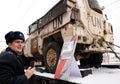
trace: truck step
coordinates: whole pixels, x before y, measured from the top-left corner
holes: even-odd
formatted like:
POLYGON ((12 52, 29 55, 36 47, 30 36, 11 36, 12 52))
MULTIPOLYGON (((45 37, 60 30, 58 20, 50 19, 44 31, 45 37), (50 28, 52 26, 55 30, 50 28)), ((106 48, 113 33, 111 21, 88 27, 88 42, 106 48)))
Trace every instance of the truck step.
POLYGON ((84 69, 80 70, 82 77, 88 76, 88 75, 92 74, 92 70, 90 69, 84 69))

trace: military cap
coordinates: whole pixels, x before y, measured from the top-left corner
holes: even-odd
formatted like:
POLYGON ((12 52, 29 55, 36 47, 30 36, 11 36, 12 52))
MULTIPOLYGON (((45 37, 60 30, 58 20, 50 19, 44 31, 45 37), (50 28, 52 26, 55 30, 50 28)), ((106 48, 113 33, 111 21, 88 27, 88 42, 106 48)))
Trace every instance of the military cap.
POLYGON ((24 43, 25 39, 25 38, 22 32, 18 31, 12 31, 8 32, 5 36, 6 44, 13 42, 15 40, 19 39, 23 40, 24 43))

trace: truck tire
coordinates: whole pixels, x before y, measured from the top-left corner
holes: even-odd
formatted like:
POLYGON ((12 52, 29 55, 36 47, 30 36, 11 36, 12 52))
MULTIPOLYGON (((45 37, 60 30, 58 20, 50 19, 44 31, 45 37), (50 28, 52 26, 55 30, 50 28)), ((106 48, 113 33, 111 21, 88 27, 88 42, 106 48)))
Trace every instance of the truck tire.
POLYGON ((82 59, 81 58, 80 63, 82 67, 84 66, 91 67, 99 68, 100 67, 103 60, 103 58, 102 53, 90 53, 89 57, 86 59, 82 59))
POLYGON ((89 58, 86 60, 88 60, 88 64, 96 68, 99 68, 101 65, 103 58, 102 53, 91 53, 89 58))
POLYGON ((59 45, 57 45, 59 44, 55 42, 51 42, 45 47, 44 52, 44 64, 46 68, 47 72, 51 73, 55 73, 55 72, 57 65, 57 64, 59 60, 61 49, 59 45))
POLYGON ((99 68, 100 67, 103 60, 103 58, 102 53, 93 53, 91 57, 90 56, 91 62, 91 66, 92 64, 95 68, 99 68))

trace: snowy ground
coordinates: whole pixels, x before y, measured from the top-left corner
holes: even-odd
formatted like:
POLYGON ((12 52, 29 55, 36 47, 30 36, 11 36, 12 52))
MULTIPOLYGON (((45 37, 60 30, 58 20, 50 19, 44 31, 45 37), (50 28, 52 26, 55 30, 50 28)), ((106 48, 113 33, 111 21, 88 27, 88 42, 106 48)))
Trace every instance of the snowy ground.
MULTIPOLYGON (((113 69, 109 68, 102 67, 98 69, 94 68, 92 68, 92 74, 89 74, 89 75, 82 78, 72 77, 71 76, 70 81, 75 82, 79 84, 81 83, 82 84, 120 84, 120 69, 116 68, 113 69)), ((54 78, 54 74, 50 74, 46 73, 35 72, 35 74, 42 76, 46 76, 44 77, 48 76, 47 77, 49 76, 50 78, 54 78)))
POLYGON ((115 69, 105 68, 101 68, 97 69, 93 68, 92 70, 92 74, 89 75, 85 77, 80 79, 78 78, 73 79, 73 78, 71 79, 75 81, 73 82, 78 82, 78 81, 83 84, 120 84, 120 69, 115 69))

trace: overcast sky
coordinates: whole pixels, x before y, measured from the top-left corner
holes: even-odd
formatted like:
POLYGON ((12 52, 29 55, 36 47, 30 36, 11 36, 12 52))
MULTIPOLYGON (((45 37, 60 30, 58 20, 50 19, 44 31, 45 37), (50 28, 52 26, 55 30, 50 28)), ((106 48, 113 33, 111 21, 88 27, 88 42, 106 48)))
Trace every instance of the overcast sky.
MULTIPOLYGON (((0 52, 4 47, 5 49, 5 41, 4 36, 8 31, 12 31, 17 30, 22 31, 25 35, 26 39, 27 38, 27 34, 28 26, 33 22, 44 15, 48 10, 56 4, 59 0, 0 0, 1 1, 0 4, 0 30, 1 28, 0 35, 0 48, 1 46, 0 52)), ((120 18, 120 0, 98 0, 101 6, 105 6, 106 7, 104 11, 104 13, 106 13, 110 22, 111 22, 113 26, 114 34, 115 44, 120 45, 120 40, 119 36, 120 28, 119 30, 120 26, 119 20, 120 18)))

